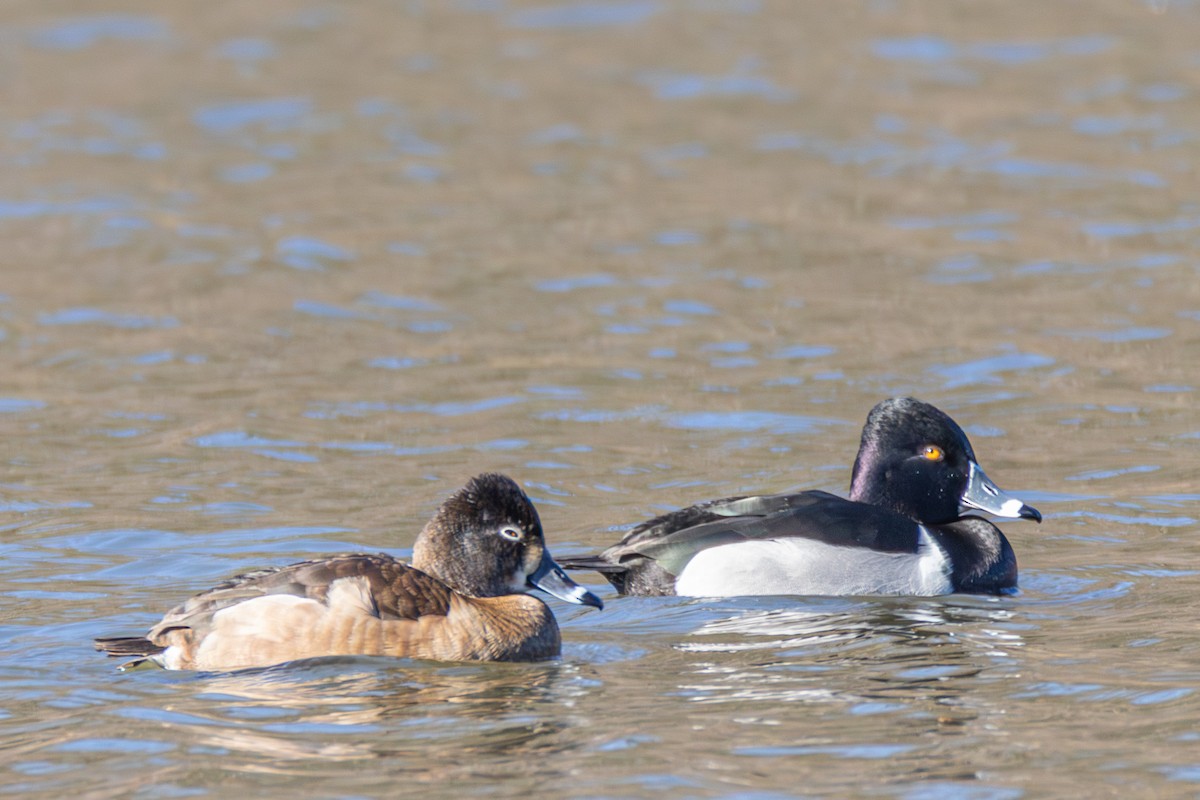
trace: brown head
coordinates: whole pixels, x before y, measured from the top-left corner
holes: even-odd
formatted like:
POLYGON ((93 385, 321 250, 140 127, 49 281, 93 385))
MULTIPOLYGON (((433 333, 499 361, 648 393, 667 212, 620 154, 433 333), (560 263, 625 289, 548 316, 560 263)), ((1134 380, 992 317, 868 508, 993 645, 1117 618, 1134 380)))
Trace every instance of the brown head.
POLYGON ((533 503, 513 480, 501 474, 487 473, 475 477, 446 500, 421 532, 414 546, 412 565, 439 580, 457 592, 472 597, 495 597, 538 588, 570 602, 603 607, 598 597, 571 581, 553 560, 546 547, 541 523, 533 503))

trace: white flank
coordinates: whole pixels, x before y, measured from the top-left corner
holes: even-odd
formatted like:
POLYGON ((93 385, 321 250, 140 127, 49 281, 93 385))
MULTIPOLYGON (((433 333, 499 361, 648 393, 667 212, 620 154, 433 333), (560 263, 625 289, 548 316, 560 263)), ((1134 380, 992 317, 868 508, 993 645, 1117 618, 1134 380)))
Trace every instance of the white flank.
POLYGON ((676 581, 676 594, 685 596, 790 595, 895 595, 934 596, 951 592, 950 565, 945 553, 921 526, 919 530, 919 544, 917 553, 890 553, 855 547, 840 547, 800 537, 743 542, 705 549, 692 558, 676 581))

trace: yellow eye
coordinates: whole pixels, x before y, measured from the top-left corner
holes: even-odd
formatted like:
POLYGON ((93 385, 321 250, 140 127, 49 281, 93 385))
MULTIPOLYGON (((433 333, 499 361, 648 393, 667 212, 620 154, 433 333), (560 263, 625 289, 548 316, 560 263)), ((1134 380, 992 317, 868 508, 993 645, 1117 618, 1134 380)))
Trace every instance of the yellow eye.
POLYGON ((923 457, 934 462, 940 462, 944 460, 945 455, 943 450, 939 447, 935 445, 927 445, 923 448, 922 453, 923 457))

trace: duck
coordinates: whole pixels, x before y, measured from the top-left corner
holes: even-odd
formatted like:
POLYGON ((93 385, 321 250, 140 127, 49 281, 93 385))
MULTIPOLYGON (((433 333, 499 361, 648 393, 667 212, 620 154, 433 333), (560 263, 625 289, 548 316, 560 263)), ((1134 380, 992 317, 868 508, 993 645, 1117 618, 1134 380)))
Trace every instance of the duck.
POLYGON ((95 648, 113 657, 135 657, 125 669, 148 661, 171 670, 223 671, 261 667, 322 656, 377 655, 439 661, 542 661, 561 655, 561 635, 555 616, 544 601, 525 592, 534 587, 565 601, 602 609, 600 598, 569 578, 549 554, 536 507, 513 479, 495 472, 475 476, 445 500, 417 536, 410 564, 386 554, 345 554, 246 572, 194 596, 172 609, 142 637, 97 637, 95 648))
POLYGON ((907 396, 880 401, 868 414, 853 467, 848 499, 819 490, 722 498, 699 503, 648 520, 631 529, 622 540, 596 555, 565 558, 560 563, 568 570, 597 570, 621 595, 714 597, 748 595, 892 595, 933 596, 953 593, 1004 594, 1017 591, 1018 565, 1009 541, 994 523, 970 511, 981 511, 1001 518, 1043 520, 1038 510, 1001 490, 981 469, 967 435, 953 419, 935 406, 907 396))

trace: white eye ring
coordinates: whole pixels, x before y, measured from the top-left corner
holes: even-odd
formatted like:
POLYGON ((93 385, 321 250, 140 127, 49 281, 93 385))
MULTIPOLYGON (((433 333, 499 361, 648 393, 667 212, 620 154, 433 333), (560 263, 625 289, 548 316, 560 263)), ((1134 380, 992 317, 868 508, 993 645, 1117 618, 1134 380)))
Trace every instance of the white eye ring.
POLYGON ((501 537, 512 542, 519 542, 522 538, 522 533, 518 528, 511 526, 504 526, 497 531, 501 537))

